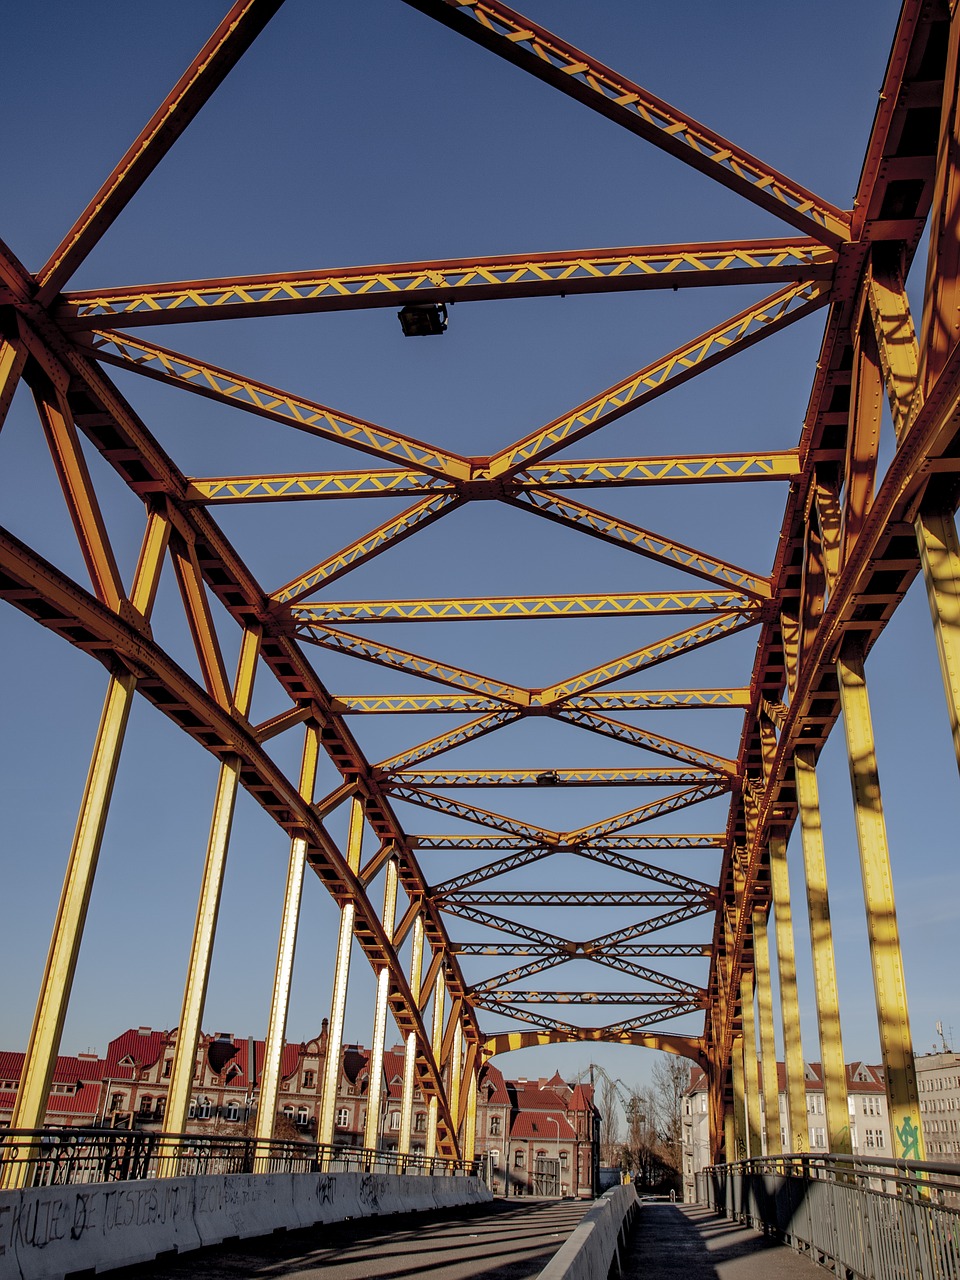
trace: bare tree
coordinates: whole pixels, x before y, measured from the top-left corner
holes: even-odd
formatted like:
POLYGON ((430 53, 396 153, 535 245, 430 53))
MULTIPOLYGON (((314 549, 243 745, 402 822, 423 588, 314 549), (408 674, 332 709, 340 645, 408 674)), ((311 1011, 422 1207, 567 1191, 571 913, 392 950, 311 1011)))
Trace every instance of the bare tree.
POLYGON ((617 1084, 604 1073, 601 1077, 600 1106, 602 1117, 601 1159, 603 1164, 607 1166, 619 1165, 620 1161, 621 1129, 620 1108, 617 1084))
POLYGON ((690 1065, 687 1060, 672 1054, 663 1053, 655 1062, 652 1071, 653 1086, 661 1134, 671 1163, 676 1170, 681 1170, 682 1150, 682 1116, 683 1098, 690 1081, 690 1065))

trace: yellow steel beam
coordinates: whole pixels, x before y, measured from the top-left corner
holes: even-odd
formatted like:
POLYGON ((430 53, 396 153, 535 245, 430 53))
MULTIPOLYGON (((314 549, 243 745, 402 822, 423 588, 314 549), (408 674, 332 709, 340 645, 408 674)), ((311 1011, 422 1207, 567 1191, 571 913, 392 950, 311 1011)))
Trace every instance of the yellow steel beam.
POLYGON ((764 1125, 766 1138, 764 1155, 781 1155, 782 1143, 779 1103, 779 1087, 775 1040, 767 925, 767 912, 758 906, 753 910, 752 921, 760 1046, 761 1050, 761 1084, 763 1096, 764 1125))
POLYGON ((505 833, 524 837, 535 842, 556 843, 558 836, 554 833, 536 826, 470 805, 427 791, 396 784, 391 789, 391 796, 422 807, 461 818, 466 821, 492 827, 505 833))
POLYGON ((901 438, 908 420, 912 400, 918 384, 918 347, 911 310, 899 272, 881 270, 874 264, 867 285, 867 299, 878 348, 878 355, 886 389, 896 436, 901 438))
MULTIPOLYGON (((383 1090, 383 1067, 390 974, 389 966, 384 966, 378 971, 375 1003, 374 1022, 368 1067, 367 1110, 363 1144, 367 1150, 377 1150, 380 1137, 380 1115, 383 1090)), ((392 857, 387 863, 382 916, 382 922, 385 936, 392 943, 396 912, 398 883, 397 861, 392 857)))
MULTIPOLYGON (((750 704, 750 691, 746 688, 729 689, 621 691, 601 691, 567 698, 564 709, 639 711, 719 708, 746 709, 750 704)), ((455 714, 502 709, 503 703, 495 698, 475 695, 362 695, 338 694, 333 699, 334 708, 342 715, 446 713, 455 714)), ((273 723, 268 720, 257 732, 273 723)))
MULTIPOLYGON (((261 1141, 269 1141, 273 1136, 281 1077, 281 1062, 285 1036, 299 920, 307 847, 305 838, 298 836, 291 840, 271 1001, 260 1082, 260 1089, 254 1136, 261 1141)), ((312 803, 320 748, 320 729, 315 723, 310 723, 305 732, 299 784, 300 793, 308 804, 312 803)), ((256 1152, 258 1169, 268 1156, 269 1148, 259 1147, 256 1152)))
POLYGON ((635 825, 723 794, 729 789, 729 783, 722 779, 716 779, 711 782, 683 790, 604 820, 564 834, 563 843, 580 843, 609 835, 635 825))
POLYGON ((744 968, 741 975, 740 993, 743 1034, 742 1043, 746 1125, 747 1152, 748 1158, 759 1158, 762 1154, 760 1109, 761 1105, 759 1067, 757 1055, 754 976, 752 969, 744 968))
MULTIPOLYGON (((221 763, 203 871, 168 1092, 164 1121, 171 1132, 182 1133, 186 1131, 189 1105, 194 1079, 196 1056, 211 964, 233 818, 242 762, 238 755, 229 755, 221 763)), ((244 631, 231 705, 244 717, 250 706, 261 638, 259 630, 248 628, 244 631)))
POLYGON ((271 599, 278 604, 291 604, 312 591, 336 580, 369 561, 390 547, 405 540, 418 531, 432 524, 459 504, 458 496, 443 493, 430 496, 411 506, 395 518, 382 524, 272 593, 271 599))
POLYGON ((410 303, 441 302, 745 283, 770 284, 780 281, 831 277, 836 264, 836 252, 812 239, 797 238, 624 248, 377 265, 303 273, 186 281, 67 293, 59 310, 64 329, 117 328, 231 318, 379 307, 399 308, 410 303))
POLYGON ((27 347, 21 340, 0 333, 0 428, 1 430, 27 360, 27 347))
POLYGON ((665 768, 652 769, 548 769, 478 770, 412 770, 388 771, 386 782, 388 787, 395 781, 400 785, 431 788, 573 786, 637 786, 698 785, 715 777, 715 772, 697 768, 665 768))
MULTIPOLYGON (((506 489, 602 487, 779 480, 794 480, 801 474, 797 451, 759 452, 571 461, 567 460, 527 468, 518 474, 506 489)), ((406 496, 421 493, 456 492, 455 480, 422 471, 392 468, 345 471, 301 472, 192 478, 187 481, 186 500, 209 505, 305 500, 406 496)), ((484 497, 483 489, 468 489, 472 497, 484 497)), ((501 490, 491 491, 486 496, 500 496, 501 490)))
POLYGON ((325 406, 159 346, 117 334, 95 333, 96 346, 93 353, 98 359, 260 416, 375 456, 387 462, 397 462, 446 478, 470 478, 470 464, 463 458, 325 406))
MULTIPOLYGON (((463 725, 452 731, 435 737, 380 762, 375 768, 394 774, 398 771, 435 757, 453 748, 481 737, 517 720, 521 714, 518 709, 503 709, 480 717, 463 725)), ((411 778, 405 776, 404 781, 411 782, 411 778)))
POLYGON ((504 703, 522 707, 528 704, 530 696, 528 691, 518 686, 494 680, 472 672, 388 645, 318 624, 305 624, 297 629, 300 637, 320 647, 347 654, 384 666, 441 683, 464 688, 472 692, 491 695, 504 703))
POLYGON ((292 604, 291 613, 296 622, 340 623, 346 625, 381 622, 441 621, 477 622, 528 619, 714 613, 758 609, 755 599, 743 592, 679 591, 662 592, 590 594, 555 596, 491 597, 402 600, 316 601, 292 604))
POLYGON ((509 499, 510 503, 610 544, 622 547, 644 557, 691 574, 725 589, 733 588, 761 600, 770 599, 771 589, 770 580, 673 539, 668 538, 570 499, 560 497, 549 490, 529 490, 509 499))
POLYGON ((604 737, 609 737, 626 744, 681 761, 688 766, 699 767, 713 774, 729 778, 736 775, 737 765, 734 761, 638 727, 592 713, 573 710, 564 705, 553 712, 554 718, 565 723, 570 723, 604 737))
POLYGON ((231 705, 230 687, 214 621, 194 543, 175 537, 171 542, 171 555, 188 623, 200 665, 205 686, 209 694, 221 706, 228 709, 231 705))
POLYGON ((833 244, 849 239, 851 215, 830 204, 734 144, 569 43, 496 0, 406 0, 413 7, 437 19, 698 170, 783 219, 817 237, 833 244))
POLYGON ((828 1150, 834 1154, 851 1153, 846 1073, 844 1062, 832 928, 830 914, 825 857, 814 753, 811 748, 801 748, 794 753, 794 770, 801 829, 810 933, 825 1100, 828 1150))
POLYGON ((81 550, 97 597, 111 609, 119 612, 125 593, 98 501, 74 425, 71 411, 65 395, 51 389, 48 394, 36 397, 37 408, 81 550))
POLYGON ((862 656, 849 642, 836 660, 855 812, 880 1041, 894 1150, 897 1158, 924 1159, 916 1074, 885 821, 883 812, 873 733, 862 656))
POLYGON ((829 301, 830 289, 822 283, 814 281, 788 286, 678 348, 662 359, 648 365, 557 419, 518 441, 491 459, 487 473, 491 478, 508 477, 593 433, 641 405, 807 314, 829 301))
MULTIPOLYGON (((613 849, 638 850, 665 849, 695 849, 724 848, 726 843, 726 833, 615 835, 587 841, 571 850, 613 849)), ((423 850, 482 850, 521 851, 530 847, 530 840, 522 836, 487 834, 481 835, 413 835, 408 838, 412 848, 423 850)))
POLYGON ((756 624, 760 620, 755 613, 724 613, 578 674, 564 681, 538 691, 531 700, 533 705, 547 707, 563 702, 565 710, 574 696, 585 694, 623 677, 642 671, 756 624))
POLYGON ((744 1049, 744 1037, 734 1036, 731 1057, 733 1104, 731 1111, 732 1125, 731 1136, 733 1140, 733 1158, 739 1160, 746 1159, 749 1153, 746 1113, 744 1049))
POLYGON ((787 1111, 786 1125, 788 1150, 799 1155, 809 1150, 805 1085, 805 1071, 800 1031, 799 1003, 797 992, 795 950, 785 836, 773 833, 769 839, 770 871, 776 927, 777 961, 786 1075, 787 1111))
MULTIPOLYGON (((339 930, 324 1069, 317 1137, 318 1144, 331 1145, 334 1139, 336 1103, 340 1080, 342 1044, 356 909, 355 903, 351 899, 341 906, 339 930)), ((355 874, 360 866, 364 828, 363 804, 359 796, 354 796, 351 806, 347 842, 346 863, 355 874)))

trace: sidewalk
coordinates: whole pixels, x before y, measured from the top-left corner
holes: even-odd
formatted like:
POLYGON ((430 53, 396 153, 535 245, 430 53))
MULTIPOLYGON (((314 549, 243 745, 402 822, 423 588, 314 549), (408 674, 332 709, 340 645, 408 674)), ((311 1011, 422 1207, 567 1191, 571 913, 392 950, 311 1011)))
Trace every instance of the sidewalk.
POLYGON ((820 1269, 814 1263, 752 1229, 716 1216, 704 1206, 651 1203, 642 1206, 622 1273, 623 1280, 772 1280, 810 1280, 820 1269))

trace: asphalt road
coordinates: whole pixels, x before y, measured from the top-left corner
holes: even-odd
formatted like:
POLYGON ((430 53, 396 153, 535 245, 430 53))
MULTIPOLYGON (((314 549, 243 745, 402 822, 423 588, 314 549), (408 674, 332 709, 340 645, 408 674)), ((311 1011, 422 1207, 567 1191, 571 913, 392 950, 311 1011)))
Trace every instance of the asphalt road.
POLYGON ((527 1280, 538 1275, 590 1206, 590 1202, 522 1199, 424 1213, 353 1220, 218 1246, 110 1273, 119 1280, 183 1280, 188 1277, 233 1280, 242 1277, 282 1278, 319 1277, 323 1280, 462 1280, 527 1280))

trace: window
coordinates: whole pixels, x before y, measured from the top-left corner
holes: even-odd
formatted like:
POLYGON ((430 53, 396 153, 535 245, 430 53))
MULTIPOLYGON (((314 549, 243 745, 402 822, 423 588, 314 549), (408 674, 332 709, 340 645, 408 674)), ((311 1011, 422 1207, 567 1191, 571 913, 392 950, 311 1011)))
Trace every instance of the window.
POLYGON ((348 1109, 342 1108, 337 1110, 336 1115, 336 1127, 341 1128, 346 1128, 348 1123, 348 1109))
POLYGON ((157 1099, 155 1111, 155 1117, 158 1121, 161 1120, 165 1112, 166 1103, 166 1099, 162 1097, 157 1099))
POLYGON ((225 1120, 235 1122, 239 1120, 240 1110, 238 1102, 232 1099, 226 1106, 225 1115, 225 1120))
POLYGON ((825 1129, 821 1127, 815 1127, 812 1132, 812 1146, 816 1148, 825 1148, 826 1144, 825 1129))
POLYGON ((560 1151, 559 1156, 560 1161, 561 1165, 566 1166, 568 1159, 568 1151, 564 1149, 560 1151))
POLYGON ((313 1088, 315 1084, 316 1074, 313 1070, 305 1070, 303 1077, 303 1088, 313 1088))
POLYGON ((308 1114, 308 1110, 306 1106, 299 1106, 297 1110, 297 1124, 300 1126, 307 1126, 309 1117, 308 1114))
POLYGON ((422 1112, 418 1112, 415 1116, 415 1132, 425 1132, 426 1128, 426 1113, 422 1112))
POLYGON ((501 1117, 498 1115, 491 1115, 489 1125, 489 1133, 493 1136, 498 1136, 501 1132, 501 1117))
POLYGON ((493 1149, 489 1152, 493 1168, 499 1168, 499 1163, 500 1153, 498 1149, 493 1149))
POLYGON ((205 1120, 210 1118, 212 1111, 212 1105, 210 1099, 205 1096, 200 1100, 196 1115, 198 1119, 205 1120))
POLYGON ((292 1122, 294 1114, 294 1108, 290 1104, 283 1106, 282 1113, 285 1118, 292 1122))
POLYGON ((195 1100, 191 1099, 188 1109, 188 1118, 191 1119, 195 1118, 196 1114, 196 1109, 197 1105, 195 1100))
POLYGON ((140 1114, 148 1114, 152 1112, 153 1106, 153 1098, 149 1095, 145 1095, 140 1099, 139 1108, 140 1114))
POLYGON ((172 1070, 172 1058, 166 1058, 163 1065, 162 1072, 163 1078, 169 1078, 172 1070))
POLYGON ((514 1155, 514 1166, 517 1168, 524 1168, 524 1152, 522 1148, 516 1148, 514 1155))
POLYGON ((401 1118, 400 1112, 396 1111, 389 1112, 389 1129, 392 1131, 399 1131, 401 1118))
POLYGON ((110 1109, 112 1111, 120 1111, 124 1108, 125 1095, 121 1093, 114 1093, 111 1098, 110 1109))

